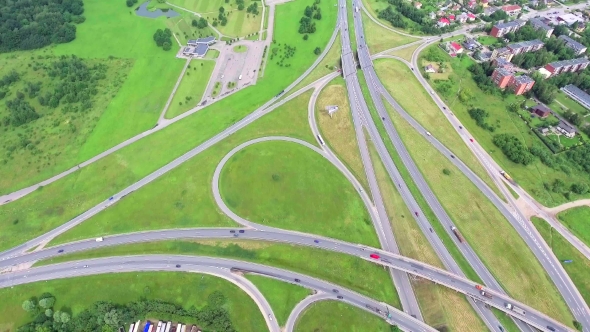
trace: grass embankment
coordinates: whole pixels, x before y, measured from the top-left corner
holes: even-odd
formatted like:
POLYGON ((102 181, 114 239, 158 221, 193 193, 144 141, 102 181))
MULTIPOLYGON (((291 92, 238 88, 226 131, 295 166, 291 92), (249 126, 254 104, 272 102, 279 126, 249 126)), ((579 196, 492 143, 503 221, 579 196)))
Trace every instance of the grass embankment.
MULTIPOLYGON (((382 196, 398 246, 402 255, 442 268, 444 267, 428 241, 414 220, 402 198, 389 177, 380 159, 376 150, 371 142, 367 142, 382 196)), ((425 321, 429 325, 441 330, 445 327, 453 331, 481 331, 486 329, 484 324, 478 317, 464 296, 446 288, 442 287, 423 279, 410 279, 425 321)))
POLYGON ((590 272, 590 261, 548 224, 544 219, 533 217, 531 220, 539 232, 550 247, 557 258, 561 261, 572 260, 572 263, 564 263, 563 266, 576 287, 579 291, 587 304, 590 304, 590 280, 588 276, 590 272))
MULTIPOLYGON (((537 158, 528 166, 512 163, 492 141, 494 135, 506 133, 517 137, 527 146, 536 145, 545 146, 520 117, 518 113, 508 111, 507 106, 513 103, 522 103, 524 97, 510 94, 505 98, 485 93, 480 90, 475 83, 468 68, 474 62, 469 57, 451 58, 447 55, 435 44, 428 47, 421 53, 420 68, 426 62, 424 58, 429 54, 443 60, 444 64, 452 70, 447 79, 443 78, 437 79, 433 74, 429 81, 432 86, 439 94, 457 117, 486 151, 492 156, 499 165, 517 181, 519 185, 532 195, 538 201, 546 206, 556 206, 567 201, 564 195, 545 189, 544 183, 551 184, 556 179, 562 180, 568 188, 573 183, 587 182, 588 174, 580 170, 569 162, 565 156, 563 165, 568 169, 569 175, 559 169, 553 169, 545 165, 537 158), (487 111, 490 117, 485 121, 496 128, 493 133, 478 126, 471 117, 467 111, 473 107, 478 107, 487 111), (467 91, 472 96, 467 103, 461 102, 457 96, 458 90, 467 91)), ((579 199, 580 195, 571 194, 571 199, 579 199)), ((582 197, 590 197, 589 193, 582 197)))
MULTIPOLYGON (((388 2, 384 0, 362 0, 365 7, 369 11, 370 15, 382 24, 387 27, 397 31, 401 31, 415 35, 423 35, 418 24, 412 21, 406 17, 402 15, 402 19, 406 24, 406 28, 402 29, 395 27, 393 27, 391 23, 383 19, 378 18, 378 12, 385 9, 389 6, 388 2)), ((437 6, 437 7, 432 7, 432 11, 437 11, 438 9, 438 3, 432 5, 437 6)), ((422 2, 424 5, 423 10, 428 7, 428 3, 422 2)), ((396 12, 395 6, 392 11, 396 12)))
POLYGON ((418 39, 393 32, 380 26, 373 21, 361 10, 362 16, 361 14, 367 45, 372 54, 381 52, 385 50, 406 44, 416 41, 418 39))
POLYGON ((358 332, 362 331, 383 332, 392 331, 391 326, 382 319, 370 313, 345 303, 331 300, 326 300, 315 303, 308 307, 302 314, 297 321, 294 330, 298 332, 321 331, 345 331, 358 332))
POLYGON ((166 113, 166 118, 172 118, 181 114, 195 107, 202 99, 206 88, 215 65, 216 62, 204 60, 191 60, 190 64, 181 80, 180 84, 166 113))
POLYGON ((416 135, 414 130, 394 111, 390 110, 390 114, 402 139, 410 154, 431 188, 457 227, 484 263, 503 287, 512 297, 530 305, 564 323, 571 325, 572 316, 556 288, 526 244, 510 224, 487 198, 449 161, 429 144, 422 136, 416 135), (451 170, 451 175, 442 174, 444 169, 451 170), (461 190, 449 190, 449 188, 461 188, 461 190))
POLYGON ((298 89, 302 88, 324 76, 329 74, 340 68, 340 58, 341 46, 340 35, 338 34, 332 46, 326 55, 314 70, 312 70, 308 76, 295 86, 293 92, 297 91, 298 89))
MULTIPOLYGON (((208 20, 211 25, 213 23, 213 19, 218 17, 220 7, 224 7, 227 19, 227 24, 223 27, 220 23, 215 27, 223 34, 232 37, 244 36, 259 31, 262 18, 262 7, 258 6, 259 15, 255 15, 246 12, 246 8, 253 3, 259 4, 259 1, 251 0, 244 0, 244 10, 239 10, 235 1, 227 3, 223 0, 170 0, 169 2, 173 4, 198 13, 208 20)), ((182 10, 175 8, 176 12, 182 10)))
POLYGON ((397 56, 402 58, 408 61, 412 61, 412 56, 415 50, 419 47, 420 47, 420 44, 416 44, 408 47, 390 52, 388 53, 391 55, 397 56))
MULTIPOLYGON (((124 188, 135 182, 238 121, 268 100, 304 72, 314 59, 308 55, 313 53, 314 44, 322 45, 326 43, 335 24, 336 9, 327 2, 322 2, 322 11, 324 18, 316 23, 317 32, 309 37, 310 43, 300 43, 292 59, 297 59, 298 66, 281 67, 272 62, 267 65, 267 74, 256 85, 242 90, 166 128, 108 156, 75 173, 7 205, 0 206, 0 213, 3 217, 0 223, 0 250, 4 250, 48 231, 80 214, 124 188), (17 225, 12 222, 19 219, 17 225)), ((277 21, 277 28, 287 22, 296 23, 300 18, 287 15, 291 11, 303 12, 297 7, 298 1, 277 7, 277 13, 287 10, 281 21, 277 21)), ((290 31, 277 29, 276 40, 287 40, 298 30, 290 31)), ((148 90, 153 94, 159 83, 159 78, 150 82, 141 76, 141 83, 150 85, 148 90)), ((167 227, 168 216, 157 222, 153 222, 153 226, 158 228, 167 227)), ((156 204, 147 205, 159 209, 147 209, 142 205, 142 210, 160 210, 159 198, 156 204)), ((179 70, 175 75, 171 82, 176 81, 179 70)), ((176 187, 170 192, 179 193, 176 187)), ((130 82, 129 78, 122 89, 130 82)), ((126 200, 135 196, 130 194, 126 200)), ((163 75, 156 69, 157 75, 163 75)), ((151 34, 148 39, 153 42, 151 34)))
POLYGON ((590 245, 590 227, 589 223, 590 219, 590 207, 586 206, 582 206, 569 209, 559 213, 557 216, 560 221, 579 239, 585 243, 586 245, 590 245))
MULTIPOLYGON (((102 90, 93 107, 100 109, 100 113, 76 114, 79 119, 73 122, 78 126, 74 138, 70 139, 70 134, 65 132, 61 133, 49 132, 40 141, 52 148, 41 163, 35 164, 35 158, 27 155, 31 152, 22 153, 27 157, 23 162, 9 163, 2 166, 3 174, 19 174, 4 177, 0 186, 0 193, 7 193, 31 185, 69 168, 103 151, 121 141, 152 127, 157 119, 165 103, 184 62, 173 57, 177 49, 175 42, 171 51, 166 52, 156 46, 152 36, 156 30, 166 28, 163 19, 149 19, 138 17, 128 10, 124 2, 116 5, 97 0, 89 0, 84 2, 86 22, 76 26, 76 39, 70 43, 57 45, 40 50, 18 53, 28 57, 36 55, 73 55, 96 62, 110 63, 109 67, 116 64, 129 63, 114 71, 109 70, 105 81, 111 84, 106 90, 102 90), (93 125, 86 127, 78 125, 78 121, 93 125)), ((69 125, 71 114, 62 115, 57 128, 69 125)), ((29 67, 8 66, 22 72, 29 67)), ((4 56, 13 56, 17 53, 8 53, 4 56)), ((39 123, 43 124, 44 119, 38 119, 39 123)), ((29 139, 36 139, 33 134, 29 139)))
POLYGON ((263 225, 323 235, 328 237, 341 239, 349 242, 366 244, 378 248, 379 242, 368 214, 356 188, 349 183, 345 176, 324 157, 304 146, 290 142, 262 142, 247 147, 237 153, 228 160, 221 172, 219 183, 221 195, 224 201, 233 212, 246 219, 263 225))
POLYGON ((343 254, 306 247, 259 241, 235 241, 231 242, 221 241, 162 241, 164 242, 140 243, 100 249, 61 256, 50 260, 39 262, 43 265, 65 261, 101 257, 147 254, 179 254, 231 258, 277 267, 297 272, 329 281, 400 308, 399 299, 386 270, 380 266, 359 258, 343 254))
POLYGON ((379 59, 374 62, 375 69, 381 81, 392 96, 404 109, 408 113, 466 164, 474 172, 491 188, 501 197, 503 197, 483 167, 475 156, 468 148, 450 123, 442 113, 429 94, 414 76, 410 68, 398 60, 392 59, 379 59))
POLYGON ((161 300, 175 303, 187 309, 193 306, 200 308, 206 306, 208 296, 215 291, 219 291, 223 293, 228 301, 222 306, 227 309, 236 329, 244 331, 262 331, 267 328, 263 317, 253 300, 237 286, 220 278, 202 274, 171 272, 136 272, 132 273, 103 274, 99 275, 52 280, 44 282, 39 282, 0 289, 0 331, 16 331, 16 328, 32 320, 21 306, 24 301, 32 297, 37 297, 46 292, 53 294, 57 300, 54 306, 55 310, 64 310, 76 315, 97 301, 109 301, 120 304, 124 304, 144 298, 161 300))
POLYGON ((359 151, 353 124, 345 83, 342 78, 338 78, 326 86, 319 95, 317 101, 315 114, 318 127, 324 140, 363 186, 366 192, 370 192, 359 151), (338 110, 330 117, 326 108, 333 105, 338 106, 338 110))
POLYGON ((262 136, 283 135, 299 138, 311 143, 315 142, 308 125, 306 113, 300 110, 305 109, 312 92, 308 92, 287 103, 249 126, 232 135, 153 182, 93 217, 92 220, 87 221, 56 238, 52 243, 63 243, 97 236, 143 230, 182 227, 197 227, 228 226, 236 224, 218 209, 211 191, 211 184, 214 171, 221 159, 234 147, 245 141, 262 136))
POLYGON ((279 326, 284 326, 291 312, 296 305, 311 293, 311 291, 305 288, 271 278, 263 276, 251 274, 246 274, 245 277, 251 281, 259 290, 270 304, 279 326))

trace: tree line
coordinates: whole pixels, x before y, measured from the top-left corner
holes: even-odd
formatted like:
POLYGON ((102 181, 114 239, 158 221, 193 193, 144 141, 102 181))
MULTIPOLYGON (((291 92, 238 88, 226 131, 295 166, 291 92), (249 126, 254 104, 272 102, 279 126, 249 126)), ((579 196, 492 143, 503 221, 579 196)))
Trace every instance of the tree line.
POLYGON ((152 316, 163 315, 172 315, 193 320, 205 329, 221 332, 232 332, 236 331, 231 321, 230 314, 223 306, 227 299, 220 291, 215 291, 208 296, 207 305, 200 309, 193 307, 186 309, 173 303, 157 300, 150 300, 144 299, 122 305, 107 301, 98 301, 92 304, 90 308, 84 310, 74 317, 67 311, 54 310, 56 298, 51 293, 44 293, 38 298, 29 299, 23 302, 22 309, 28 312, 32 321, 18 328, 16 332, 89 332, 93 331, 114 332, 121 326, 127 326, 133 322, 144 319, 148 313, 152 316))
POLYGON ((39 0, 35 1, 23 0, 10 1, 6 0, 0 0, 0 52, 8 52, 18 50, 38 49, 51 44, 68 43, 76 38, 76 28, 75 24, 84 22, 84 15, 83 0, 71 0, 67 1, 57 0, 39 0))
MULTIPOLYGON (((314 33, 316 30, 315 22, 312 20, 321 20, 322 16, 321 12, 321 8, 319 6, 320 0, 315 0, 313 6, 308 6, 304 9, 304 13, 299 22, 299 27, 298 32, 305 35, 314 33)), ((307 40, 307 37, 304 36, 304 39, 307 40)))
POLYGON ((387 20, 391 19, 390 23, 395 26, 394 23, 397 24, 400 28, 406 23, 400 23, 399 16, 392 14, 396 12, 416 23, 420 26, 420 31, 426 34, 436 35, 451 31, 452 31, 454 27, 448 26, 440 28, 434 24, 434 22, 429 18, 425 12, 414 7, 411 2, 409 2, 402 0, 387 0, 388 2, 393 8, 388 7, 384 10, 388 11, 383 18, 387 20))
POLYGON ((171 49, 172 41, 172 33, 170 29, 166 28, 164 30, 160 29, 157 30, 154 35, 153 38, 156 43, 157 46, 163 48, 163 50, 167 51, 171 49))

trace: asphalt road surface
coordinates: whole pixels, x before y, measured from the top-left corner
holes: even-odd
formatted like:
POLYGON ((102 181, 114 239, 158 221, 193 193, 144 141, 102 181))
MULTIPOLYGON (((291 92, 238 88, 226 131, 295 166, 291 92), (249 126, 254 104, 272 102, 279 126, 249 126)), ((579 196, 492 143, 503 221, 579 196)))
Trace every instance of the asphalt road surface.
MULTIPOLYGON (((220 272, 225 274, 229 271, 238 272, 251 272, 281 280, 326 293, 332 294, 333 299, 345 302, 378 316, 393 324, 397 325, 406 331, 427 331, 436 332, 435 329, 416 319, 396 309, 364 296, 336 285, 304 275, 272 267, 239 261, 217 258, 170 255, 144 255, 142 256, 125 256, 94 259, 56 264, 8 274, 0 275, 0 287, 4 288, 27 283, 80 276, 99 274, 144 271, 175 271, 198 272, 203 270, 214 273, 216 269, 220 272)), ((268 318, 269 314, 275 317, 267 302, 261 310, 272 332, 279 330, 276 318, 268 318)), ((257 295, 254 300, 263 303, 267 301, 258 293, 253 293, 257 295)))

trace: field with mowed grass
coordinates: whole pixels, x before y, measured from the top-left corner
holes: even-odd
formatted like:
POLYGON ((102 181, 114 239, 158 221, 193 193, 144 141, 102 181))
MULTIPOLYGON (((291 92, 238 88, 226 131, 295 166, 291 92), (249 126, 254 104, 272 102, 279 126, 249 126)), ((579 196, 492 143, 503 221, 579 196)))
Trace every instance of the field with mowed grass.
POLYGON ((340 54, 341 46, 340 35, 338 34, 332 46, 329 50, 325 57, 320 62, 316 68, 311 71, 309 75, 298 83, 292 91, 294 92, 301 88, 302 88, 326 75, 330 74, 337 70, 340 66, 340 54))
POLYGON ((312 293, 312 291, 303 287, 275 279, 259 275, 247 274, 244 276, 251 281, 260 291, 269 303, 277 319, 279 326, 284 326, 291 312, 296 305, 306 297, 312 293))
POLYGON ((391 326, 382 319, 374 315, 363 310, 342 302, 330 300, 324 300, 313 304, 307 308, 298 319, 294 328, 295 332, 328 331, 339 331, 362 332, 366 331, 377 332, 387 332, 392 331, 391 326))
POLYGON ((300 273, 335 283, 370 297, 386 302, 394 307, 401 308, 398 297, 388 272, 381 266, 354 256, 302 246, 260 241, 217 241, 213 240, 205 241, 182 241, 165 241, 149 243, 140 243, 111 247, 65 255, 50 260, 40 261, 36 265, 44 265, 66 261, 102 257, 147 254, 180 254, 237 259, 272 266, 300 273))
POLYGON ((245 36, 260 30, 262 15, 262 5, 260 1, 252 0, 244 0, 244 10, 239 10, 236 1, 232 0, 228 2, 221 0, 169 0, 170 3, 200 14, 211 24, 218 18, 220 7, 224 7, 224 10, 227 16, 227 24, 224 26, 218 23, 215 28, 225 35, 232 37, 236 37, 245 36), (258 14, 248 13, 246 9, 253 3, 258 5, 258 14))
POLYGON ((192 59, 190 64, 185 73, 166 113, 166 118, 173 118, 197 106, 197 105, 202 99, 215 65, 214 61, 192 59))
POLYGON ((491 188, 501 197, 501 194, 483 167, 475 156, 469 149, 449 122, 434 102, 429 94, 414 76, 411 70, 405 64, 398 60, 392 59, 379 59, 374 62, 375 69, 381 81, 388 91, 404 110, 414 118, 457 156, 491 188))
MULTIPOLYGON (((367 142, 381 193, 396 241, 402 255, 442 268, 444 267, 428 241, 415 221, 389 176, 372 142, 367 142)), ((453 331, 480 331, 485 330, 485 326, 475 313, 465 297, 453 291, 420 278, 416 279, 410 279, 422 313, 426 323, 440 330, 445 327, 453 331)))
POLYGON ((373 21, 361 10, 361 16, 367 44, 372 54, 378 53, 386 50, 392 48, 413 42, 418 40, 418 39, 393 32, 384 28, 373 21))
POLYGON ((263 317, 255 303, 248 295, 235 285, 223 279, 204 274, 172 272, 135 272, 127 273, 107 274, 54 280, 39 282, 0 289, 0 331, 16 331, 17 327, 34 320, 20 307, 24 301, 33 297, 38 297, 45 292, 49 292, 56 297, 55 309, 69 311, 75 316, 86 309, 90 309, 93 304, 98 301, 109 301, 120 304, 124 304, 144 298, 151 300, 161 300, 174 303, 188 310, 192 305, 199 309, 207 305, 207 298, 212 292, 219 291, 225 296, 227 301, 223 306, 229 313, 231 321, 236 329, 244 331, 261 331, 267 328, 263 317))
POLYGON ((392 55, 397 56, 408 61, 411 61, 413 53, 419 46, 421 45, 417 44, 415 45, 409 46, 405 48, 393 51, 392 51, 388 54, 392 55))
MULTIPOLYGON (((316 56, 301 55, 301 68, 283 68, 269 64, 264 77, 258 80, 256 85, 241 90, 229 97, 219 101, 200 111, 158 132, 148 136, 80 170, 75 173, 7 205, 0 206, 0 214, 4 217, 0 221, 0 250, 4 250, 48 231, 80 214, 124 188, 137 181, 235 123, 259 107, 303 73, 313 62, 316 56), (16 225, 12 222, 16 219, 20 220, 16 225)), ((328 5, 323 12, 324 18, 318 24, 331 31, 335 25, 335 9, 330 9, 328 5)), ((282 20, 277 22, 278 27, 288 23, 294 25, 300 18, 287 15, 289 7, 282 5, 277 7, 277 13, 287 10, 282 20)), ((313 37, 320 45, 326 45, 331 34, 322 34, 318 32, 313 37)), ((288 31, 284 31, 280 35, 277 30, 277 38, 287 38, 288 31)), ((167 227, 167 223, 159 223, 158 228, 167 227)), ((310 130, 306 135, 313 139, 310 130)), ((172 85, 177 77, 170 80, 172 85)), ((290 122, 283 127, 291 126, 290 122)), ((126 201, 134 196, 129 195, 126 201)))
POLYGON ((553 252, 559 261, 571 260, 571 263, 562 263, 563 266, 576 287, 580 292, 586 303, 590 305, 590 280, 588 276, 590 273, 590 261, 557 232, 544 219, 533 217, 531 220, 534 225, 542 236, 546 243, 551 247, 553 252))
POLYGON ((586 245, 590 245, 590 207, 586 206, 582 206, 569 209, 559 213, 557 216, 560 221, 579 239, 585 243, 586 245))
POLYGON ((560 294, 526 244, 512 226, 486 197, 453 165, 420 135, 416 135, 412 127, 408 124, 395 112, 390 109, 390 115, 407 149, 432 190, 466 240, 502 286, 511 296, 549 315, 565 324, 571 325, 573 318, 560 294), (449 188, 461 188, 461 190, 449 190, 449 188), (446 170, 450 171, 449 175, 442 172, 446 170))
POLYGON ((366 192, 369 193, 369 188, 359 150, 354 128, 346 89, 344 79, 339 77, 324 88, 318 97, 316 104, 315 115, 318 127, 324 140, 337 155, 343 163, 363 186, 366 192), (329 106, 338 106, 338 110, 330 116, 326 108, 329 106))
POLYGON ((247 147, 233 155, 225 165, 220 176, 220 191, 223 199, 230 209, 238 215, 246 219, 263 225, 312 233, 340 239, 355 243, 361 243, 377 247, 379 243, 370 218, 356 189, 338 169, 322 156, 308 148, 293 142, 261 142, 247 147))
MULTIPOLYGON (((538 201, 545 206, 556 206, 568 201, 564 192, 557 192, 547 189, 551 187, 555 180, 563 181, 568 189, 572 183, 588 183, 588 175, 571 162, 562 153, 561 164, 553 168, 542 163, 537 157, 528 165, 517 164, 509 160, 493 142, 493 137, 498 134, 508 134, 517 138, 527 147, 538 146, 552 154, 537 136, 527 125, 517 112, 509 112, 508 105, 515 103, 519 105, 524 101, 524 97, 511 94, 505 97, 485 93, 477 86, 468 69, 474 62, 468 56, 451 58, 436 44, 428 47, 420 54, 420 68, 428 61, 443 62, 445 66, 452 70, 447 79, 435 79, 434 75, 429 82, 445 102, 453 113, 469 131, 477 141, 512 178, 538 201), (485 121, 494 128, 492 132, 477 125, 468 112, 471 108, 481 108, 488 112, 489 116, 485 121), (468 101, 461 102, 456 91, 465 91, 463 99, 468 101)), ((590 197, 590 194, 578 195, 569 192, 569 199, 573 200, 590 197)))
MULTIPOLYGON (((218 34, 209 26, 202 28, 198 28, 192 25, 192 20, 198 20, 199 17, 191 13, 177 9, 166 4, 163 5, 181 15, 166 19, 166 25, 174 34, 182 45, 186 46, 188 40, 193 39, 204 38, 210 36, 218 37, 218 34)), ((176 40, 172 41, 176 43, 176 40)))
POLYGON ((236 146, 251 139, 264 136, 281 135, 295 137, 313 143, 314 139, 308 125, 306 113, 307 104, 312 92, 307 92, 282 106, 243 129, 232 135, 153 182, 129 195, 122 200, 83 223, 55 238, 51 243, 62 243, 97 236, 144 230, 165 228, 231 226, 237 225, 220 210, 214 200, 211 189, 214 170, 225 155, 236 146))

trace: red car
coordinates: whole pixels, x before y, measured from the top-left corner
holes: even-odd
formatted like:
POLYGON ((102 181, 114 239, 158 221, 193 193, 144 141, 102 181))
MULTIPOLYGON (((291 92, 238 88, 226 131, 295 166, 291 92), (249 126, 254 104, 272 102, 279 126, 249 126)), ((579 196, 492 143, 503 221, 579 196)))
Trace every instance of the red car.
POLYGON ((374 259, 378 259, 381 257, 379 255, 375 254, 370 254, 370 257, 374 259))
POLYGON ((470 141, 473 142, 475 141, 471 138, 470 141))

